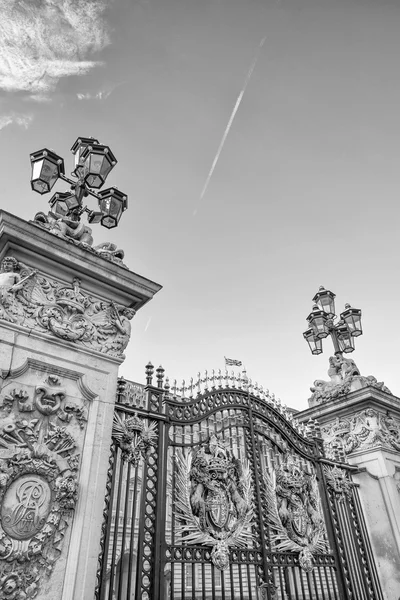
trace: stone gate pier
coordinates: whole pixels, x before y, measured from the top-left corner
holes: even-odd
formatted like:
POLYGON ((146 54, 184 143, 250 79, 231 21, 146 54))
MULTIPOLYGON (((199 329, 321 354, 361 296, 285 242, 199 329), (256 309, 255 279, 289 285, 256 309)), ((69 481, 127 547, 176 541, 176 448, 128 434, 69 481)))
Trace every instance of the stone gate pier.
MULTIPOLYGON (((309 401, 309 408, 295 415, 305 425, 310 419, 316 419, 319 424, 327 458, 355 466, 352 479, 358 486, 360 499, 385 600, 397 600, 400 596, 400 399, 392 394, 390 390, 373 376, 363 377, 352 359, 338 355, 330 358, 329 381, 317 380, 311 388, 312 395, 309 401)), ((347 525, 351 533, 352 522, 347 525)))
POLYGON ((161 286, 128 270, 112 244, 104 244, 96 248, 53 234, 36 225, 0 210, 0 591, 0 598, 12 600, 46 599, 59 600, 87 600, 93 597, 103 514, 104 494, 110 447, 118 369, 124 358, 124 350, 129 340, 133 315, 160 290, 161 286))

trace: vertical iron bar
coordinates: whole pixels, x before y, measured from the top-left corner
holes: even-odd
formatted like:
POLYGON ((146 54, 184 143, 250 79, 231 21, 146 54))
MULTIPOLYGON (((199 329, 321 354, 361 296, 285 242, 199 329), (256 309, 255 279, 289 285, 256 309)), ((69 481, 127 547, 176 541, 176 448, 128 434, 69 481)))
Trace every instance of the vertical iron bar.
POLYGON ((205 570, 204 551, 201 553, 201 557, 202 577, 202 600, 206 600, 206 587, 205 570))
POLYGON ((143 551, 144 531, 144 527, 146 518, 146 502, 147 504, 145 484, 146 485, 148 466, 147 461, 143 461, 142 468, 141 493, 140 504, 138 538, 137 549, 136 572, 135 598, 142 598, 142 573, 143 551))
POLYGON ((243 593, 243 587, 242 570, 242 566, 244 566, 240 563, 238 563, 239 582, 240 592, 240 597, 241 599, 244 598, 243 593))
POLYGON ((158 442, 157 462, 158 460, 157 477, 156 511, 154 543, 154 556, 153 558, 155 567, 153 571, 154 582, 153 589, 153 600, 162 600, 164 593, 164 572, 166 556, 165 539, 166 507, 166 483, 167 461, 167 452, 168 448, 166 432, 167 424, 160 420, 158 430, 159 437, 158 442))
POLYGON ((231 595, 231 599, 234 600, 234 578, 233 565, 231 560, 230 562, 230 586, 231 592, 230 590, 231 595))
POLYGON ((306 597, 306 593, 304 585, 303 571, 300 567, 299 569, 300 583, 301 584, 302 594, 304 598, 306 597))
MULTIPOLYGON (((121 563, 120 572, 118 590, 117 600, 122 600, 123 576, 123 559, 125 550, 126 536, 128 514, 130 478, 131 467, 131 463, 128 461, 126 479, 125 499, 124 514, 123 527, 121 549, 121 554, 120 565, 121 563)), ((129 576, 129 572, 127 575, 129 576)))
POLYGON ((330 585, 330 583, 328 579, 327 571, 325 567, 323 567, 323 571, 326 584, 327 587, 326 587, 328 594, 329 600, 332 600, 330 585))
POLYGON ((257 512, 259 524, 263 562, 264 581, 267 581, 268 573, 266 558, 267 541, 266 537, 266 533, 264 529, 263 510, 261 488, 261 484, 259 480, 258 468, 257 467, 258 454, 260 451, 256 441, 253 423, 253 413, 250 401, 249 402, 248 414, 250 429, 250 441, 253 464, 253 469, 256 491, 257 512))
POLYGON ((100 590, 100 600, 105 600, 106 587, 107 583, 107 565, 110 547, 111 526, 112 520, 112 515, 114 498, 115 484, 116 473, 115 464, 116 460, 118 456, 118 452, 117 448, 113 442, 111 447, 111 451, 114 455, 114 467, 112 472, 109 505, 109 509, 107 517, 107 527, 105 540, 104 547, 104 552, 102 566, 102 572, 100 590))
MULTIPOLYGON (((347 588, 345 582, 345 577, 343 571, 343 567, 340 558, 340 550, 333 523, 333 517, 328 498, 327 486, 321 462, 317 459, 316 464, 315 465, 319 487, 320 496, 329 542, 334 552, 335 563, 337 576, 337 581, 339 592, 339 596, 345 600, 348 598, 347 588)), ((317 446, 317 442, 315 440, 315 444, 317 456, 319 456, 319 449, 317 446)))
MULTIPOLYGON (((131 514, 130 546, 129 553, 128 579, 127 594, 127 599, 130 600, 131 596, 132 581, 133 573, 133 557, 135 545, 135 528, 136 518, 137 498, 138 476, 138 464, 135 465, 134 485, 132 501, 131 514)), ((136 568, 136 578, 137 576, 137 566, 136 568)))
POLYGON ((116 567, 116 556, 118 540, 119 518, 120 507, 121 501, 121 491, 123 479, 124 462, 122 458, 122 454, 120 452, 119 455, 120 462, 119 469, 119 475, 117 495, 117 500, 115 517, 114 524, 113 545, 111 567, 110 573, 109 594, 109 600, 111 600, 114 594, 113 593, 115 574, 114 572, 116 567))

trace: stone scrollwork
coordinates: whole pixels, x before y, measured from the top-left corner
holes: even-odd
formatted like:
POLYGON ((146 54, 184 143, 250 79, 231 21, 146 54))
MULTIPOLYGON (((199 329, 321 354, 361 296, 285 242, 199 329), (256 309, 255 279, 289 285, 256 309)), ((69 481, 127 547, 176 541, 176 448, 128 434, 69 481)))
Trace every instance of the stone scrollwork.
POLYGON ((325 526, 319 504, 319 496, 317 482, 315 476, 305 471, 295 460, 293 456, 288 454, 271 477, 266 471, 264 475, 265 491, 267 503, 268 517, 272 533, 271 538, 277 551, 299 552, 300 567, 308 573, 314 569, 314 554, 327 551, 326 533, 325 526))
POLYGON ((149 452, 152 445, 154 445, 157 437, 156 429, 158 424, 154 421, 149 424, 135 413, 133 416, 123 419, 116 413, 114 415, 113 430, 112 434, 114 439, 122 450, 122 459, 136 466, 138 464, 141 457, 145 457, 149 452))
POLYGON ((134 309, 105 302, 91 296, 82 291, 80 278, 74 278, 69 286, 40 275, 36 271, 17 261, 14 257, 7 257, 3 260, 0 275, 0 319, 25 326, 32 330, 49 333, 56 337, 118 358, 122 357, 130 337, 131 329, 130 321, 135 313, 134 309))
POLYGON ((62 551, 64 537, 71 521, 78 495, 78 472, 80 460, 79 452, 83 434, 82 429, 86 422, 86 408, 69 402, 67 390, 59 376, 51 373, 35 386, 31 384, 33 375, 31 371, 25 381, 11 381, 4 385, 0 398, 0 598, 7 600, 30 600, 37 596, 44 581, 51 573, 62 551), (69 405, 71 418, 66 422, 61 418, 69 405))
POLYGON ((368 408, 348 417, 337 418, 334 422, 323 426, 321 430, 324 441, 324 445, 326 450, 327 458, 334 458, 334 453, 333 449, 335 444, 341 444, 346 455, 356 451, 380 447, 388 449, 400 451, 400 422, 396 420, 388 413, 385 414, 372 408, 368 408))
POLYGON ((327 483, 328 488, 330 488, 338 498, 342 502, 351 497, 353 484, 348 478, 344 469, 337 467, 337 465, 333 466, 328 465, 324 465, 324 472, 327 483))
POLYGON ((309 405, 312 406, 340 398, 353 391, 370 386, 385 392, 391 394, 390 390, 385 386, 383 382, 378 382, 376 378, 372 376, 362 376, 353 360, 338 354, 329 358, 329 366, 328 373, 330 381, 320 380, 316 380, 311 388, 312 395, 309 399, 309 405))
POLYGON ((179 451, 176 456, 177 470, 177 494, 176 513, 181 525, 180 529, 184 543, 212 546, 211 560, 218 569, 223 570, 229 568, 229 547, 245 547, 252 542, 251 523, 253 516, 251 484, 249 468, 246 462, 236 458, 223 440, 212 434, 208 442, 201 444, 195 453, 190 452, 185 456, 179 451))

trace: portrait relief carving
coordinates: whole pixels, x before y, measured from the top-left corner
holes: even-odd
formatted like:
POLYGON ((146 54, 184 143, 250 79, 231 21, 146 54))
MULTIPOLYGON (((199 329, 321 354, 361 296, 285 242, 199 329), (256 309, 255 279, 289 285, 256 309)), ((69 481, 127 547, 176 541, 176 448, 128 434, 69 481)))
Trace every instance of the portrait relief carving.
POLYGON ((69 398, 69 390, 76 390, 76 384, 58 374, 46 372, 48 366, 36 363, 32 369, 29 365, 16 376, 4 381, 0 396, 0 598, 7 600, 29 600, 37 597, 44 582, 50 575, 63 549, 63 539, 71 523, 78 494, 78 477, 80 454, 87 417, 87 406, 84 398, 69 398))
POLYGON ((0 276, 0 319, 21 325, 35 331, 48 333, 60 339, 76 343, 84 347, 118 358, 122 357, 129 340, 131 332, 130 322, 135 314, 134 309, 101 300, 86 293, 81 289, 81 280, 76 276, 70 284, 64 284, 39 274, 36 270, 19 262, 11 255, 2 260, 0 276))

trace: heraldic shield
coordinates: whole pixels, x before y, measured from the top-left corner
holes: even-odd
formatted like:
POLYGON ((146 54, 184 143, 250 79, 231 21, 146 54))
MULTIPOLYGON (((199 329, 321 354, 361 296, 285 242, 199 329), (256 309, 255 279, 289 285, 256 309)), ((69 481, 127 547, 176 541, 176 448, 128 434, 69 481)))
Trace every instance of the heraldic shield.
POLYGON ((229 568, 229 546, 244 547, 252 540, 250 524, 253 516, 253 510, 251 506, 251 488, 249 468, 245 461, 241 461, 235 457, 225 441, 212 434, 208 442, 201 444, 197 451, 189 452, 185 458, 182 452, 176 454, 178 473, 177 497, 177 515, 180 521, 183 538, 186 544, 199 544, 213 546, 211 557, 214 564, 220 571, 229 568))

